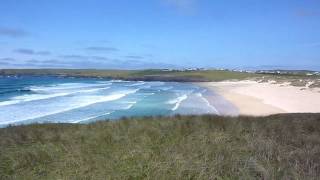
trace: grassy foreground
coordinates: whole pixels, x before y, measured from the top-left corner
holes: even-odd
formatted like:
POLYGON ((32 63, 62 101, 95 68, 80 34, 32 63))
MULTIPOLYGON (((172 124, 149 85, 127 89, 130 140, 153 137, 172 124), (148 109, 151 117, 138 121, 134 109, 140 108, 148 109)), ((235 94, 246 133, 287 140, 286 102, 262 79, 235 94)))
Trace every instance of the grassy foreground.
POLYGON ((11 127, 0 129, 0 179, 317 179, 320 175, 320 114, 286 114, 266 117, 241 117, 193 116, 157 117, 134 119, 128 119, 112 122, 100 122, 86 125, 72 124, 51 124, 11 127))

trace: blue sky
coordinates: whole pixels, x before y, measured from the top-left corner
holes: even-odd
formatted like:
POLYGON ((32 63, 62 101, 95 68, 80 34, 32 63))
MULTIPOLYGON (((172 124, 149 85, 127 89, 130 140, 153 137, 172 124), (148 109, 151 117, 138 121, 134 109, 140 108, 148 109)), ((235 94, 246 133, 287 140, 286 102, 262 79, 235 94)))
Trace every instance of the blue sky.
POLYGON ((1 0, 0 5, 0 68, 89 68, 122 69, 180 67, 188 67, 267 68, 275 67, 297 69, 320 69, 320 0, 314 0, 199 0, 141 0, 137 1, 127 0, 21 0, 1 0))

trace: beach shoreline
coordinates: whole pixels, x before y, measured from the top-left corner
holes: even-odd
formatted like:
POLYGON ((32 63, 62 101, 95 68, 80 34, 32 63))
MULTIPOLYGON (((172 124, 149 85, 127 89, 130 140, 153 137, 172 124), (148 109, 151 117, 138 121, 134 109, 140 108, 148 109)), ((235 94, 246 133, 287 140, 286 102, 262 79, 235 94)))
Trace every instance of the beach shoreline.
MULTIPOLYGON (((221 94, 214 90, 210 90, 210 89, 202 85, 200 85, 202 87, 207 89, 207 91, 203 93, 203 97, 207 100, 209 104, 215 108, 217 112, 217 115, 222 116, 239 116, 240 113, 238 108, 232 103, 222 96, 221 94)), ((199 87, 199 84, 197 84, 198 85, 199 87)))
MULTIPOLYGON (((195 83, 198 85, 206 88, 214 93, 218 94, 237 108, 239 112, 239 115, 264 116, 275 114, 288 113, 316 113, 320 112, 320 88, 298 87, 292 86, 287 83, 277 84, 273 82, 265 82, 263 83, 255 81, 249 80, 245 81, 233 81, 211 82, 195 83)), ((220 115, 230 115, 228 114, 222 114, 220 115)), ((210 101, 213 102, 214 100, 210 101)))

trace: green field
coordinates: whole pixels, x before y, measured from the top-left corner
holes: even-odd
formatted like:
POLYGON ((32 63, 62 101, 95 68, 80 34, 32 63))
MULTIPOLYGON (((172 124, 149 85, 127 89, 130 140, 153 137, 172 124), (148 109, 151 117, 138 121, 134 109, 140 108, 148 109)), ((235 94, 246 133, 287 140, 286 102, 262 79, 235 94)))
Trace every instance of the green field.
POLYGON ((83 70, 69 69, 8 69, 6 70, 0 70, 0 75, 54 75, 63 76, 86 77, 98 77, 115 79, 130 80, 142 80, 151 81, 155 80, 166 81, 220 81, 225 80, 236 79, 240 80, 253 77, 260 77, 261 75, 250 73, 235 72, 231 71, 221 70, 194 71, 173 71, 151 70, 89 70, 81 69, 83 70))
POLYGON ((320 114, 287 114, 265 117, 221 117, 205 115, 201 116, 151 117, 150 118, 128 119, 112 122, 99 122, 87 125, 73 124, 53 124, 18 126, 0 129, 0 179, 316 179, 320 177, 320 114))

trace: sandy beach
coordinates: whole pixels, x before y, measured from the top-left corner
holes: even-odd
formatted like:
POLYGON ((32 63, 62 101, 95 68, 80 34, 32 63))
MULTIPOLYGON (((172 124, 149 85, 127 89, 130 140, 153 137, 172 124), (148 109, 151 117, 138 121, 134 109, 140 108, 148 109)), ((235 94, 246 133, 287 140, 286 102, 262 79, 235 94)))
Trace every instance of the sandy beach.
POLYGON ((320 88, 298 87, 292 86, 287 83, 281 84, 276 84, 272 82, 265 83, 261 83, 254 81, 226 81, 224 82, 212 82, 200 83, 199 85, 206 87, 211 90, 220 95, 235 106, 238 110, 240 115, 246 115, 259 116, 283 113, 320 113, 320 88))

